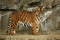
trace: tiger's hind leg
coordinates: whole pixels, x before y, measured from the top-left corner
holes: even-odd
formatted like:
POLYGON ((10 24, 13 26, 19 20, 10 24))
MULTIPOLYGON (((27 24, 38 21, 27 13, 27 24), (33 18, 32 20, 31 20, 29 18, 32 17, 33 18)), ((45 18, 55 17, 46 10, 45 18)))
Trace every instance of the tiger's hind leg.
POLYGON ((16 17, 15 17, 11 19, 11 26, 9 30, 10 30, 10 33, 11 35, 16 34, 16 31, 15 31, 17 24, 18 21, 17 21, 16 17))

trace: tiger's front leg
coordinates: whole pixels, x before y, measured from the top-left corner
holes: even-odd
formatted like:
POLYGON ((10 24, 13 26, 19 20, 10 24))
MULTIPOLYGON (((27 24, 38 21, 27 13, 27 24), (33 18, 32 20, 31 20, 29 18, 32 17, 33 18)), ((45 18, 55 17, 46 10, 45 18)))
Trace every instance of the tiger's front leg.
POLYGON ((36 20, 36 14, 35 13, 31 15, 33 16, 31 18, 33 19, 31 20, 33 29, 34 35, 38 35, 39 33, 39 29, 37 29, 36 20))
POLYGON ((39 33, 37 30, 36 23, 34 21, 33 26, 34 35, 38 35, 39 33))

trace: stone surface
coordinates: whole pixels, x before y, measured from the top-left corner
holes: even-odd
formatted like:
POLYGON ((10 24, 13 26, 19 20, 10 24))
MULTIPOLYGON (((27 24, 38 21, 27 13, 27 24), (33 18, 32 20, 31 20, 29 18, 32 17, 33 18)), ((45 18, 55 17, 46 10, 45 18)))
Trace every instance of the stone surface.
MULTIPOLYGON (((48 31, 54 31, 60 30, 59 27, 60 22, 59 24, 60 20, 60 7, 57 6, 57 7, 53 9, 47 11, 46 14, 47 16, 47 12, 49 11, 53 11, 52 12, 50 15, 51 16, 46 17, 46 15, 43 19, 46 18, 44 22, 41 24, 41 30, 48 31)), ((49 15, 50 12, 48 14, 49 15)), ((60 32, 60 31, 59 31, 59 32, 60 32)))
MULTIPOLYGON (((45 6, 46 8, 52 8, 52 7, 55 7, 56 5, 60 5, 60 0, 0 0, 0 9, 16 9, 16 10, 22 9, 25 4, 31 4, 31 7, 34 5, 34 6, 42 5, 45 6), (32 3, 32 4, 31 3, 32 3)), ((29 5, 28 5, 29 6, 29 5)))
POLYGON ((7 35, 0 35, 1 36, 0 39, 7 40, 58 40, 56 39, 60 40, 60 36, 58 35, 41 35, 37 36, 36 34, 36 36, 30 35, 12 35, 14 36, 9 35, 5 36, 7 35))
POLYGON ((41 0, 0 0, 0 9, 14 9, 18 10, 18 9, 26 4, 34 2, 37 2, 41 0))

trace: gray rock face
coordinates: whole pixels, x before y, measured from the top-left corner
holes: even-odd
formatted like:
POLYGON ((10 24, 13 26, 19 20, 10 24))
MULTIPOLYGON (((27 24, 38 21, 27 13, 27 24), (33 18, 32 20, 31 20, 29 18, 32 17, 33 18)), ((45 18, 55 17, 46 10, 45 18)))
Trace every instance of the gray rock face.
POLYGON ((60 5, 60 0, 54 0, 52 6, 55 6, 60 5))
POLYGON ((0 9, 3 9, 11 7, 14 5, 14 1, 12 0, 0 0, 0 9))
MULTIPOLYGON (((54 7, 52 14, 45 20, 46 21, 42 23, 41 30, 46 31, 59 31, 60 33, 59 29, 60 31, 59 26, 60 28, 60 7, 56 7, 55 9, 54 7)), ((49 15, 49 14, 48 13, 48 15, 49 15)))
MULTIPOLYGON (((19 8, 22 8, 25 4, 29 4, 32 3, 34 6, 35 4, 33 4, 34 2, 41 2, 38 5, 42 5, 45 6, 46 8, 51 8, 55 6, 60 4, 60 0, 0 0, 0 9, 16 9, 16 10, 19 10, 19 8), (40 4, 41 3, 41 4, 40 4)), ((37 4, 36 5, 37 5, 37 4)))
POLYGON ((42 0, 41 5, 45 6, 47 8, 52 8, 52 4, 54 0, 42 0))
POLYGON ((5 9, 5 8, 9 9, 13 9, 17 8, 18 9, 19 9, 21 5, 21 7, 24 5, 28 3, 37 2, 41 0, 0 0, 0 9, 5 9), (14 8, 14 7, 15 7, 15 8, 14 8))
POLYGON ((0 29, 1 27, 1 13, 0 15, 0 29))
POLYGON ((51 8, 57 6, 55 5, 60 5, 60 0, 42 0, 41 5, 45 6, 47 8, 51 8))

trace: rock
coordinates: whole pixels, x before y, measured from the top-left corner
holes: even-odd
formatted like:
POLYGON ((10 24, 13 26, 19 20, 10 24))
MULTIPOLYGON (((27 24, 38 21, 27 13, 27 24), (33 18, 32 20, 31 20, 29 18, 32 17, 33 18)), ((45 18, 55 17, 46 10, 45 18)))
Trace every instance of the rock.
POLYGON ((41 3, 41 5, 45 6, 46 8, 50 8, 54 7, 58 5, 60 5, 60 0, 42 0, 41 3))
POLYGON ((53 31, 59 31, 60 32, 59 29, 60 31, 59 27, 60 25, 59 26, 60 22, 60 7, 57 6, 56 8, 50 10, 53 10, 52 14, 45 20, 46 21, 42 23, 41 30, 44 31, 50 32, 53 31), (59 30, 57 30, 58 28, 59 30))
POLYGON ((54 0, 42 0, 41 3, 41 5, 45 6, 47 8, 52 8, 52 4, 54 0))
POLYGON ((60 0, 54 0, 52 6, 54 7, 58 5, 60 5, 60 0))
POLYGON ((34 2, 37 2, 41 0, 0 0, 0 9, 17 9, 18 11, 18 9, 26 4, 34 2))

